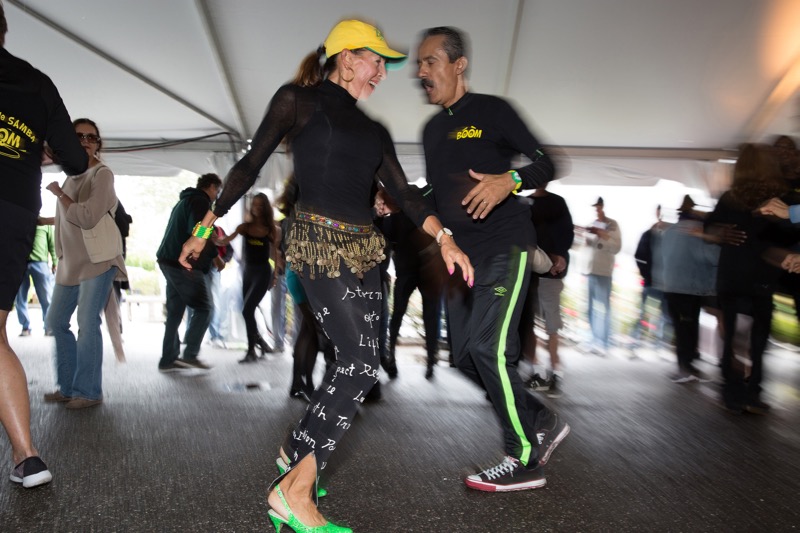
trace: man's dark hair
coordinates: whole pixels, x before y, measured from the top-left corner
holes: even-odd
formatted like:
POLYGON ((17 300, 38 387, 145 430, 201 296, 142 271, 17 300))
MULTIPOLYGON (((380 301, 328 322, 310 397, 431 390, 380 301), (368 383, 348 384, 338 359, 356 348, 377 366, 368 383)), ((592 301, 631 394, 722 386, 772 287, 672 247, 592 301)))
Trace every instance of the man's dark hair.
POLYGON ((443 45, 444 50, 447 55, 450 62, 453 63, 461 57, 467 57, 467 47, 466 40, 463 33, 457 28, 443 26, 439 27, 430 28, 424 31, 421 40, 440 35, 445 37, 443 45))
POLYGON ((0 2, 0 46, 4 45, 5 36, 8 30, 7 23, 5 16, 2 2, 0 2))
POLYGON ((197 182, 196 188, 202 190, 214 185, 218 186, 218 187, 222 185, 222 182, 218 175, 214 173, 208 173, 200 176, 197 182))

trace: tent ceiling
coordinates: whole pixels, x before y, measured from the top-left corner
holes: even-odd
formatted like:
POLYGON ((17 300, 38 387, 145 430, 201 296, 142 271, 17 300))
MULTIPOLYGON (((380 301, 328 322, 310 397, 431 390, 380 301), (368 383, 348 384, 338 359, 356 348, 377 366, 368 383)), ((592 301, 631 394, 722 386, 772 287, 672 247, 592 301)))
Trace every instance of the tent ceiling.
MULTIPOLYGON (((406 0, 402 2, 305 0, 297 3, 259 0, 115 0, 97 1, 4 0, 9 26, 6 48, 46 72, 55 81, 72 116, 90 116, 98 122, 108 145, 201 137, 227 131, 243 141, 253 134, 274 91, 291 78, 302 57, 320 44, 330 27, 342 17, 355 16, 377 21, 391 44, 412 50, 412 59, 405 69, 392 74, 364 107, 388 127, 397 143, 417 143, 422 123, 436 109, 425 104, 415 81, 413 47, 420 29, 436 25, 454 25, 468 32, 471 40, 470 78, 472 90, 508 96, 527 117, 544 142, 567 147, 577 154, 591 146, 593 155, 619 155, 619 148, 647 148, 653 157, 686 159, 688 148, 709 159, 744 140, 760 140, 772 133, 798 134, 800 107, 800 2, 793 0, 500 0, 406 0)), ((207 152, 228 150, 229 138, 222 136, 187 147, 169 165, 200 172, 209 170, 207 152)))

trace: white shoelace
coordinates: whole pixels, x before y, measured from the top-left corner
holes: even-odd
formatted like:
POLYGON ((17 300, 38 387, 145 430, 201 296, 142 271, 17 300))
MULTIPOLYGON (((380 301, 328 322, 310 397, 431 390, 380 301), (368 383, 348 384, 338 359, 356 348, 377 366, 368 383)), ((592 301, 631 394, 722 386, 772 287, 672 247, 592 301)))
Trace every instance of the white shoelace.
POLYGON ((490 468, 482 472, 483 476, 484 475, 490 480, 500 477, 505 474, 513 472, 517 468, 517 464, 515 460, 510 457, 506 457, 503 462, 496 466, 490 468))

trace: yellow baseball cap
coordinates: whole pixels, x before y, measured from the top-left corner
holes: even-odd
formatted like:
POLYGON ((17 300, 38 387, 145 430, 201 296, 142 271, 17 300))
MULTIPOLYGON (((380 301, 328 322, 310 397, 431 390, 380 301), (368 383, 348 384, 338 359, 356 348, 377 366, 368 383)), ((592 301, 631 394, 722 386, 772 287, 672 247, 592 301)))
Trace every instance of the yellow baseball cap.
POLYGON ((386 69, 391 70, 401 67, 407 58, 406 54, 394 50, 388 46, 380 30, 373 26, 364 22, 356 20, 345 20, 338 23, 331 31, 324 42, 326 56, 331 57, 345 49, 353 50, 361 48, 366 48, 386 59, 386 69))

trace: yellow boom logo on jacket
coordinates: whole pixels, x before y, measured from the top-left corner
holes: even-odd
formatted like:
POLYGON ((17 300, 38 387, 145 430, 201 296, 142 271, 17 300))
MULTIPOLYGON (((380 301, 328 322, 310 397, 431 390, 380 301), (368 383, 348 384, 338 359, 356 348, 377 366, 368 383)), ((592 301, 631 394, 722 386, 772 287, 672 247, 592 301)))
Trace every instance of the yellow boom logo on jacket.
POLYGON ((470 126, 451 132, 448 137, 455 140, 481 138, 482 134, 482 130, 478 129, 474 126, 470 126))

